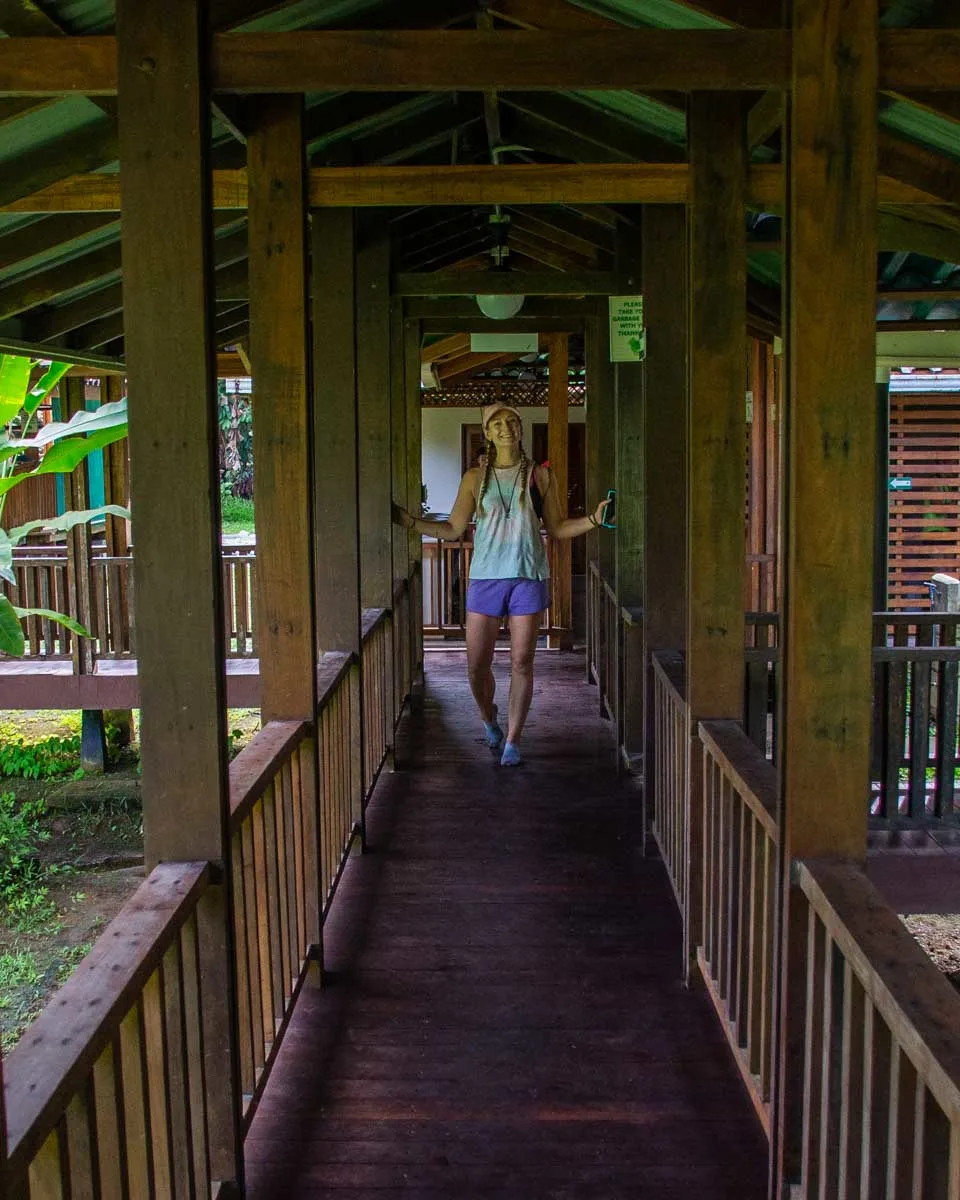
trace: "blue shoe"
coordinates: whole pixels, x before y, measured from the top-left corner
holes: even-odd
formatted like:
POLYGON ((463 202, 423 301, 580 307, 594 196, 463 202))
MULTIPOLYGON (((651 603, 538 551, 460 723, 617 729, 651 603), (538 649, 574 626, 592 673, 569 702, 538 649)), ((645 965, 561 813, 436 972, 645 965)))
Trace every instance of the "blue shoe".
POLYGON ((498 723, 498 709, 496 705, 492 705, 492 722, 483 722, 485 737, 489 748, 494 751, 499 751, 502 744, 504 735, 498 723))
POLYGON ((501 766, 508 767, 513 767, 521 765, 523 760, 517 747, 512 742, 507 742, 504 747, 501 759, 501 766))

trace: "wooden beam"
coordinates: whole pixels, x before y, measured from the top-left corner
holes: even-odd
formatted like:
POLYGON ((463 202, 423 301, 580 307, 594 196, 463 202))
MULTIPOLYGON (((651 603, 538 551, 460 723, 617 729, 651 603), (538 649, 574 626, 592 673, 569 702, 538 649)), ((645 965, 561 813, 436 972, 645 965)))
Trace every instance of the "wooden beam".
MULTIPOLYGON (((594 205, 660 203, 686 203, 688 196, 688 167, 681 163, 607 163, 599 164, 514 164, 495 166, 385 166, 312 169, 310 173, 310 202, 313 207, 382 207, 474 205, 594 205)), ((119 212, 121 179, 116 175, 74 176, 0 208, 3 212, 26 213, 119 212)), ((783 203, 783 168, 775 164, 751 166, 744 205, 769 210, 783 203)), ((246 209, 246 171, 224 170, 213 172, 213 200, 215 209, 246 209)), ((880 180, 879 201, 884 204, 925 205, 939 202, 935 193, 913 184, 885 177, 880 180)))
POLYGON ((442 91, 502 89, 547 90, 643 88, 741 90, 784 86, 787 74, 789 39, 780 31, 628 30, 585 30, 574 39, 563 33, 535 31, 408 31, 355 33, 299 30, 294 34, 235 34, 214 39, 212 67, 216 89, 240 92, 382 90, 385 79, 405 91, 442 91))
MULTIPOLYGON (((214 35, 212 50, 213 86, 221 91, 243 93, 293 93, 323 91, 381 91, 387 78, 397 91, 443 91, 499 89, 547 90, 581 89, 764 90, 787 86, 790 38, 784 30, 678 30, 626 29, 583 30, 574 40, 564 33, 536 31, 333 31, 299 30, 281 33, 235 33, 214 35)), ((0 96, 114 95, 117 86, 116 43, 112 37, 87 36, 66 38, 0 38, 0 96)), ((879 88, 900 91, 955 91, 960 53, 960 30, 895 29, 881 32, 879 88)))
POLYGON ((689 123, 692 197, 689 236, 690 282, 688 460, 688 613, 686 643, 687 700, 689 709, 688 766, 688 837, 684 935, 685 963, 691 971, 703 929, 703 789, 698 721, 706 719, 741 719, 743 704, 745 511, 746 265, 743 190, 746 168, 746 138, 741 106, 731 97, 704 94, 691 97, 689 123))
POLYGON ((777 1185, 798 1177, 802 1146, 804 1034, 806 1008, 808 906, 795 887, 790 866, 798 857, 843 856, 863 861, 866 851, 872 692, 871 625, 876 456, 875 329, 877 124, 877 5, 875 0, 794 0, 793 95, 789 150, 793 166, 788 204, 790 262, 786 445, 788 489, 785 541, 787 552, 782 628, 784 645, 781 828, 784 909, 780 954, 782 977, 772 1150, 777 1185))
MULTIPOLYGON (((311 472, 312 399, 308 367, 306 213, 301 98, 271 97, 261 105, 257 126, 248 137, 250 200, 248 222, 250 298, 250 367, 254 382, 254 497, 259 527, 270 533, 258 543, 256 581, 257 626, 259 633, 262 720, 313 720, 316 708, 316 663, 311 472)), ((319 925, 308 936, 319 943, 319 925)))
POLYGON ((878 136, 878 166, 883 174, 893 179, 919 188, 939 201, 954 205, 960 204, 960 165, 954 160, 918 145, 896 137, 882 129, 878 136))
POLYGON ((20 339, 0 337, 0 352, 36 357, 50 357, 52 351, 58 352, 63 361, 68 361, 83 366, 89 376, 110 375, 126 375, 126 365, 120 358, 89 353, 80 350, 59 346, 45 345, 20 339))
MULTIPOLYGON (((143 779, 145 853, 148 869, 161 860, 219 863, 217 880, 202 894, 198 910, 210 1176, 243 1194, 243 1158, 233 962, 229 956, 232 884, 229 847, 229 787, 226 750, 224 629, 220 561, 218 430, 209 255, 213 237, 209 193, 209 99, 205 85, 204 0, 170 0, 162 6, 145 6, 138 0, 119 0, 117 7, 121 121, 120 142, 124 168, 122 225, 123 259, 128 278, 126 348, 130 389, 138 413, 130 423, 132 508, 136 515, 135 581, 143 779)), ((84 60, 70 38, 68 60, 74 64, 84 60)))
POLYGON ((604 272, 516 271, 503 272, 479 271, 440 271, 434 272, 395 275, 392 284, 392 295, 404 297, 427 296, 474 296, 478 294, 521 294, 535 296, 573 296, 609 294, 615 290, 613 274, 604 272))
POLYGON ((31 259, 88 237, 108 230, 119 234, 119 222, 113 214, 86 214, 72 214, 59 217, 48 217, 34 222, 24 228, 19 228, 0 237, 0 272, 15 266, 21 270, 31 259))

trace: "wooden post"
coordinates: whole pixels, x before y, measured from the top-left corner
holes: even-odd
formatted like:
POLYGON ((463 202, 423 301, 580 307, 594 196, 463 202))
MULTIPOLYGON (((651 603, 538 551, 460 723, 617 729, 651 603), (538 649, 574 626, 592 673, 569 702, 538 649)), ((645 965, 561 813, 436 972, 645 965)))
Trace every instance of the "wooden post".
POLYGON ((874 566, 873 611, 886 611, 888 604, 889 570, 889 470, 890 454, 889 446, 890 428, 890 368, 878 367, 876 375, 876 462, 875 471, 874 566))
MULTIPOLYGON (((606 296, 594 301, 591 314, 585 321, 585 349, 587 392, 586 419, 586 509, 590 513, 614 482, 613 373, 610 361, 608 303, 606 296)), ((606 530, 597 530, 587 535, 587 562, 596 561, 603 578, 613 582, 615 548, 606 530)), ((590 598, 590 580, 587 576, 588 598, 587 620, 588 630, 599 628, 604 614, 592 612, 590 598)), ((598 682, 601 714, 605 714, 602 677, 598 682)), ((590 678, 589 654, 586 675, 590 678)))
MULTIPOLYGON (((422 409, 420 393, 420 350, 422 341, 421 322, 414 319, 404 319, 404 363, 406 426, 406 477, 407 495, 405 507, 415 515, 421 512, 422 482, 422 409)), ((417 587, 411 587, 411 673, 413 694, 422 686, 423 648, 422 562, 422 536, 411 529, 408 535, 411 584, 416 573, 417 587)))
MULTIPOLYGON (((554 480, 562 518, 568 516, 569 396, 568 378, 569 370, 569 336, 563 332, 544 335, 549 357, 548 412, 548 459, 554 480)), ((561 631, 550 639, 550 644, 566 650, 572 649, 572 565, 571 544, 568 539, 554 542, 553 555, 553 566, 555 577, 552 583, 552 624, 561 631)))
MULTIPOLYGON (((646 499, 644 510, 643 606, 645 682, 647 697, 653 696, 652 651, 686 649, 688 599, 687 518, 688 469, 687 458, 688 379, 687 212, 683 206, 648 206, 643 211, 642 272, 645 320, 649 333, 644 372, 645 394, 650 398, 644 409, 643 422, 646 499)), ((645 800, 650 812, 652 803, 654 739, 653 705, 646 704, 645 763, 645 800)))
POLYGON ((250 364, 255 386, 253 422, 255 510, 263 536, 258 539, 256 574, 257 627, 259 634, 262 720, 314 719, 316 708, 316 638, 313 586, 312 485, 312 398, 308 369, 306 219, 301 97, 268 97, 260 100, 258 124, 248 141, 250 316, 250 364))
POLYGON ((789 299, 786 448, 790 486, 787 501, 782 733, 782 828, 784 907, 781 929, 782 982, 772 1166, 776 1187, 794 1182, 799 1167, 805 998, 806 905, 790 884, 792 862, 812 855, 865 858, 871 724, 871 617, 876 465, 875 318, 876 281, 878 12, 874 0, 794 0, 792 102, 789 118, 790 186, 788 197, 789 299))
MULTIPOLYGON (((612 484, 617 490, 617 533, 604 535, 612 538, 615 550, 615 574, 618 602, 619 686, 619 746, 627 766, 642 755, 644 739, 644 685, 642 625, 639 619, 624 623, 623 610, 628 609, 638 617, 643 604, 643 575, 646 491, 643 425, 645 402, 645 384, 643 366, 640 362, 615 364, 615 476, 612 484)), ((630 295, 642 292, 642 238, 640 228, 624 225, 618 232, 617 247, 619 292, 630 295)))
MULTIPOLYGON (((390 416, 391 438, 391 501, 407 508, 407 454, 406 367, 402 299, 398 298, 390 302, 390 416)), ((409 654, 399 655, 398 649, 403 641, 409 642, 407 625, 401 625, 404 611, 409 612, 409 559, 410 541, 408 533, 398 525, 391 525, 392 568, 391 606, 393 610, 392 627, 392 660, 395 672, 399 670, 409 654), (398 608, 395 597, 405 592, 405 602, 398 608)), ((410 678, 395 679, 394 694, 395 701, 394 724, 399 720, 401 709, 409 693, 410 678)), ((395 743, 395 730, 390 740, 395 743)), ((394 753, 394 767, 398 763, 394 753)))
POLYGON ((689 723, 687 823, 688 861, 684 940, 686 968, 690 972, 701 938, 703 907, 703 831, 701 750, 697 730, 700 719, 742 718, 744 683, 744 633, 743 578, 745 554, 746 354, 746 261, 744 203, 746 153, 741 98, 735 94, 696 93, 690 98, 688 125, 691 183, 689 242, 690 279, 688 460, 689 464, 688 523, 688 604, 686 662, 689 723))
MULTIPOLYGON (((367 242, 358 249, 356 264, 358 433, 359 443, 360 585, 362 608, 391 609, 393 577, 391 520, 392 476, 390 277, 390 244, 385 226, 369 232, 367 242)), ((387 665, 387 678, 384 693, 384 737, 391 756, 394 737, 392 659, 387 665)))
MULTIPOLYGON (((312 315, 313 341, 316 610, 318 648, 322 651, 343 650, 360 658, 361 638, 359 488, 355 263, 355 212, 348 208, 320 208, 312 212, 312 315)), ((351 745, 351 803, 355 823, 363 833, 362 792, 363 733, 358 688, 352 688, 351 728, 357 732, 351 745)))
MULTIPOLYGON (((258 540, 255 582, 256 626, 258 630, 262 722, 291 719, 315 721, 317 709, 317 653, 315 613, 312 470, 313 398, 309 368, 306 191, 302 96, 264 97, 259 104, 257 125, 248 138, 248 227, 250 302, 249 369, 254 381, 253 441, 255 510, 262 535, 258 540)), ((319 792, 318 738, 313 734, 301 747, 303 835, 308 859, 318 866, 306 891, 306 930, 314 966, 322 961, 320 864, 322 860, 317 817, 319 792)))
MULTIPOLYGON (((105 503, 126 506, 129 500, 129 469, 128 464, 129 448, 127 438, 108 446, 104 452, 105 503)), ((128 554, 128 525, 125 518, 111 515, 105 519, 106 548, 109 557, 122 557, 128 554)), ((121 400, 124 394, 123 381, 118 375, 105 376, 101 388, 101 399, 103 403, 111 403, 121 400)), ((128 601, 125 592, 122 600, 128 601)))
POLYGON ((209 860, 218 865, 217 881, 204 892, 198 911, 211 1172, 230 1191, 242 1195, 243 1177, 228 823, 229 803, 224 692, 225 672, 219 550, 218 436, 210 252, 213 241, 209 189, 209 103, 206 76, 207 41, 202 0, 172 0, 162 6, 145 6, 138 0, 121 0, 117 7, 118 83, 122 174, 125 352, 131 394, 137 398, 130 423, 132 510, 136 515, 135 558, 146 869, 163 860, 209 860))

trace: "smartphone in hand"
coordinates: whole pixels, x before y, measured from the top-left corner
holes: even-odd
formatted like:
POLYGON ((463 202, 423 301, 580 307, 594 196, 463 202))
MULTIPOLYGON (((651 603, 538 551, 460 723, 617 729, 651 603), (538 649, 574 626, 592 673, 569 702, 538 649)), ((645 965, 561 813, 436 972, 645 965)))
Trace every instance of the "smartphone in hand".
POLYGON ((616 489, 608 489, 607 497, 608 503, 604 515, 604 519, 602 523, 604 527, 614 529, 616 528, 616 495, 617 497, 616 489))

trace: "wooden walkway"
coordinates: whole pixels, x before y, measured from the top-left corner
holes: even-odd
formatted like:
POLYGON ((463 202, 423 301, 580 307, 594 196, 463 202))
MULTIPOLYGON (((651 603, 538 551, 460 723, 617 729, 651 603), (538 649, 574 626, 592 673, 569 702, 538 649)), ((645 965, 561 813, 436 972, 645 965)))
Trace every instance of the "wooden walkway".
MULTIPOLYGON (((425 712, 406 718, 401 729, 402 770, 383 777, 369 811, 369 853, 351 858, 327 928, 328 987, 303 992, 247 1141, 247 1195, 254 1200, 328 1196, 344 1200, 374 1197, 602 1200, 639 1197, 655 1200, 752 1200, 766 1195, 766 1145, 707 1000, 680 985, 680 924, 662 866, 641 854, 639 795, 631 784, 616 779, 611 730, 597 715, 597 690, 584 682, 581 657, 542 654, 522 769, 503 771, 482 743, 460 653, 429 654, 425 712)), ((498 655, 499 692, 505 705, 506 657, 498 655)))

